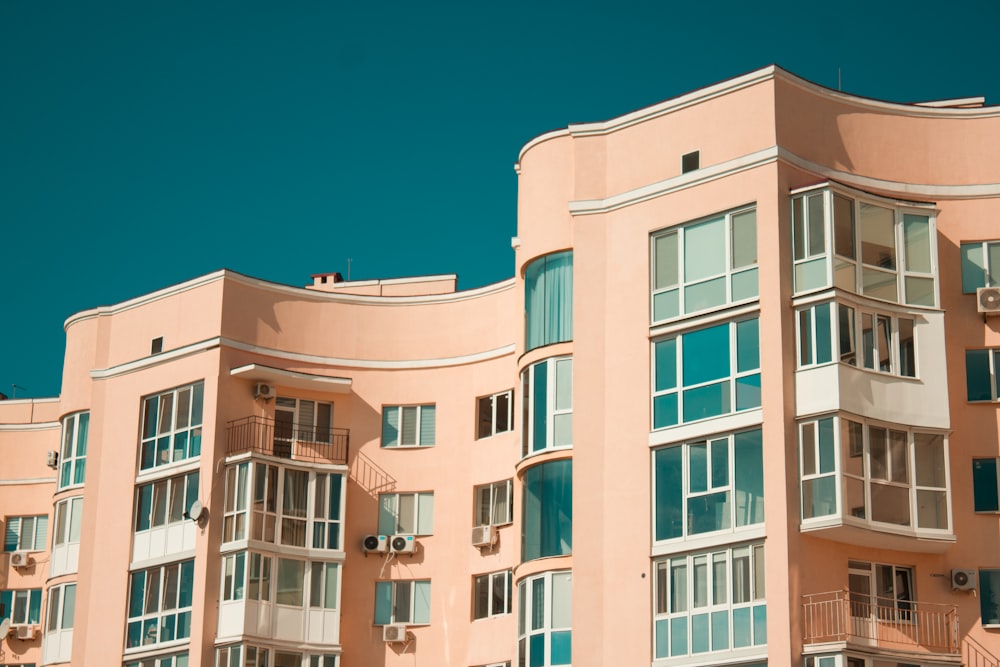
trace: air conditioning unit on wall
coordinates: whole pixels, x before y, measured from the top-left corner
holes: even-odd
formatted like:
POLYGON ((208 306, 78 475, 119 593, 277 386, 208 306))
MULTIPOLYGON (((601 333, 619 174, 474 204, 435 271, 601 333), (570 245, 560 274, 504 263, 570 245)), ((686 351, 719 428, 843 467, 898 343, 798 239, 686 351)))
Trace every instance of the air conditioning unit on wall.
POLYGON ((11 625, 11 634, 15 636, 17 640, 29 641, 35 638, 38 626, 32 625, 11 625))
POLYGON ((29 566, 29 554, 25 551, 16 551, 10 554, 10 565, 15 568, 21 568, 29 566))
POLYGON ((405 642, 407 633, 406 626, 405 624, 391 624, 383 626, 383 641, 387 643, 400 642, 405 642))
POLYGON ((415 552, 416 546, 416 542, 413 535, 394 535, 390 540, 391 550, 395 553, 407 553, 411 554, 415 552))
POLYGON ((956 569, 951 571, 951 581, 953 590, 974 590, 977 586, 977 574, 976 570, 964 570, 956 569))
POLYGON ((493 545, 496 535, 494 526, 486 525, 484 526, 473 527, 471 541, 473 546, 478 547, 488 547, 493 545))
POLYGON ((363 548, 366 553, 387 553, 389 549, 389 537, 385 535, 365 535, 363 542, 363 548))
POLYGON ((982 287, 977 289, 978 312, 987 315, 1000 315, 1000 287, 982 287))
POLYGON ((262 383, 257 383, 254 387, 254 394, 255 398, 259 398, 270 399, 275 397, 275 390, 273 385, 262 383))

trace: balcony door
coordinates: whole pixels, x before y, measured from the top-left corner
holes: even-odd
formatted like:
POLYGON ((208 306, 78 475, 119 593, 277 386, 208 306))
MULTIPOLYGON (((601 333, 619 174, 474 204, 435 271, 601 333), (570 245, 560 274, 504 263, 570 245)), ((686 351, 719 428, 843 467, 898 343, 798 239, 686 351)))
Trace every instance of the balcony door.
POLYGON ((274 456, 290 458, 294 441, 328 444, 332 442, 333 404, 278 396, 276 400, 275 407, 274 456))

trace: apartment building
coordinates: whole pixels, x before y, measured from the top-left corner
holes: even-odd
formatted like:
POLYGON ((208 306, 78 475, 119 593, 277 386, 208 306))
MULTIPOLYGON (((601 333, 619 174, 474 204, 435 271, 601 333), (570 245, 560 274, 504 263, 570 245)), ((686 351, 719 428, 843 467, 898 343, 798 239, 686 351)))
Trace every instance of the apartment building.
POLYGON ((514 278, 460 292, 454 275, 360 282, 320 273, 303 289, 223 271, 68 318, 62 393, 55 399, 0 400, 0 501, 6 552, 0 560, 4 637, 0 665, 120 665, 131 667, 607 666, 1000 667, 1000 382, 1000 175, 1000 110, 978 98, 911 104, 880 102, 823 88, 772 66, 607 121, 575 125, 537 137, 521 150, 514 278))

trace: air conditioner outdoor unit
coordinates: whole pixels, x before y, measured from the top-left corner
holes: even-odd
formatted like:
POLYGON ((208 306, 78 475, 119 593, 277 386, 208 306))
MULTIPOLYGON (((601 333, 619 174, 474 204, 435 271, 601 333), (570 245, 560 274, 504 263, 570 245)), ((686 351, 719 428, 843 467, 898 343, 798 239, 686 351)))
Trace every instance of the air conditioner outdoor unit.
POLYGON ((473 546, 478 547, 485 547, 492 546, 495 540, 496 533, 494 527, 490 525, 473 527, 471 541, 473 546))
POLYGON ((951 571, 951 581, 953 590, 972 590, 976 588, 977 584, 977 572, 974 570, 965 570, 955 569, 951 571))
POLYGON ((1000 287, 982 287, 977 289, 978 312, 989 315, 995 315, 1000 314, 1000 287))
POLYGON ((15 568, 21 568, 29 566, 29 554, 25 551, 16 551, 11 554, 10 561, 10 565, 15 568))
POLYGON ((19 640, 32 640, 36 636, 37 626, 33 625, 11 625, 11 633, 19 640))
POLYGON ((389 536, 383 535, 365 535, 363 542, 363 548, 366 553, 387 553, 389 549, 389 536))
POLYGON ((390 541, 391 550, 396 553, 415 553, 416 543, 413 535, 393 535, 390 541))
POLYGON ((53 450, 49 450, 46 455, 46 465, 49 467, 54 469, 58 467, 58 462, 59 456, 58 452, 53 450))
POLYGON ((274 386, 266 383, 257 383, 254 387, 254 392, 255 398, 263 398, 267 399, 274 398, 275 394, 274 386))
POLYGON ((387 643, 398 642, 406 642, 407 630, 405 624, 389 624, 384 626, 383 627, 383 641, 387 643))

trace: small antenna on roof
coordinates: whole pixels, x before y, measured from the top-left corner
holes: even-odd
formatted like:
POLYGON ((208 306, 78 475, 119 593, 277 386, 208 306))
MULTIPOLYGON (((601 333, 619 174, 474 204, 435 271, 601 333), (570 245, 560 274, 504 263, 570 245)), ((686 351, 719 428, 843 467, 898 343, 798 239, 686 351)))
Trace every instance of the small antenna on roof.
POLYGON ((350 281, 351 279, 351 264, 352 260, 349 256, 349 258, 347 258, 348 267, 347 276, 347 280, 350 281))
POLYGON ((838 67, 838 91, 842 91, 842 78, 841 69, 842 68, 838 67))

